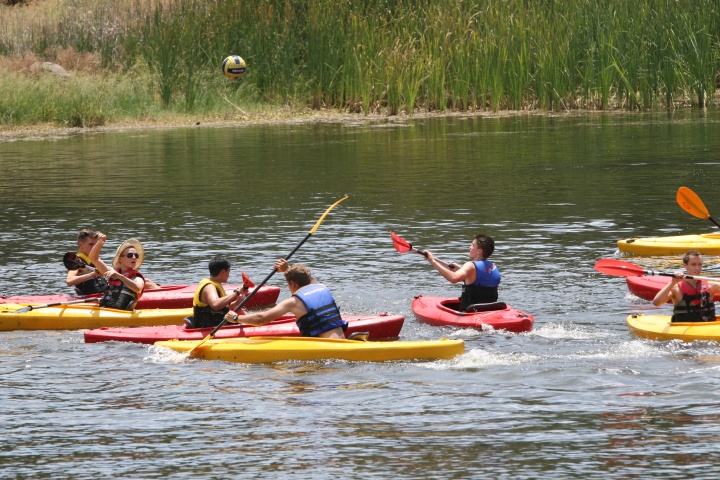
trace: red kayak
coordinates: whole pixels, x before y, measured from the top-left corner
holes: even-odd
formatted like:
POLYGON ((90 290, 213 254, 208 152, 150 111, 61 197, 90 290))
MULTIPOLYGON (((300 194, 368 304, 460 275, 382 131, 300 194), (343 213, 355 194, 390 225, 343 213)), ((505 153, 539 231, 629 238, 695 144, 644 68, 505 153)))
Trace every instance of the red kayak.
MULTIPOLYGON (((161 308, 166 309, 191 308, 196 289, 196 285, 166 285, 156 289, 149 289, 144 291, 137 304, 136 309, 152 309, 161 308)), ((100 293, 83 297, 61 294, 48 294, 50 295, 0 297, 0 303, 29 304, 36 304, 63 303, 86 298, 100 298, 100 293)), ((251 308, 275 304, 280 294, 280 287, 263 285, 258 291, 244 306, 251 308)), ((227 292, 242 286, 240 285, 225 285, 224 287, 227 292)))
MULTIPOLYGON (((83 331, 86 344, 107 341, 116 341, 149 344, 153 344, 158 341, 178 339, 179 340, 202 340, 211 332, 213 328, 188 329, 184 325, 120 328, 102 328, 83 331)), ((346 337, 359 332, 369 332, 368 340, 380 340, 397 339, 404 322, 404 317, 400 315, 379 314, 359 316, 351 315, 342 315, 349 324, 346 333, 346 337)), ((216 332, 213 338, 218 339, 259 336, 301 336, 293 315, 287 315, 264 326, 234 325, 226 325, 216 332)))
POLYGON ((418 320, 436 326, 450 326, 466 328, 485 329, 491 327, 496 330, 504 330, 517 333, 531 331, 534 321, 534 317, 526 313, 512 308, 501 302, 485 304, 481 311, 469 312, 459 311, 460 303, 458 298, 427 297, 421 295, 415 298, 412 303, 412 310, 418 320))
MULTIPOLYGON (((639 297, 647 300, 652 301, 658 292, 669 283, 671 277, 663 276, 635 276, 633 277, 626 277, 626 281, 630 292, 639 297)), ((720 295, 714 295, 714 302, 720 302, 720 295)), ((671 304, 671 299, 667 301, 671 304)))

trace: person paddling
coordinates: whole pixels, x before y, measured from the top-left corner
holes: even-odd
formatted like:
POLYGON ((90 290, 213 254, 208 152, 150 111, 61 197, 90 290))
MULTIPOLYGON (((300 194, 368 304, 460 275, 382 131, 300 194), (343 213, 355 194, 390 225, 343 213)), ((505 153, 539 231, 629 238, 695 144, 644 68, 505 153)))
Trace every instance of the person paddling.
POLYGON ((107 285, 107 281, 95 268, 89 257, 91 251, 97 242, 98 238, 98 233, 90 229, 81 229, 77 236, 77 241, 78 249, 77 256, 89 266, 75 269, 68 270, 66 277, 66 284, 70 287, 75 287, 75 290, 78 295, 87 295, 105 292, 107 285))
POLYGON ((492 303, 498 301, 498 289, 501 279, 501 274, 495 264, 487 259, 494 251, 494 241, 492 237, 482 234, 477 234, 470 245, 469 255, 470 261, 460 266, 452 262, 445 266, 437 260, 429 250, 425 250, 427 260, 445 279, 454 284, 463 281, 462 293, 460 297, 461 308, 464 312, 469 306, 480 303, 492 303))
POLYGON ((139 269, 144 259, 144 250, 141 243, 136 239, 132 238, 125 241, 118 247, 110 268, 99 257, 100 252, 106 240, 106 235, 98 232, 98 239, 89 256, 91 260, 98 270, 102 274, 108 279, 108 286, 99 304, 102 307, 113 308, 121 310, 133 310, 145 287, 145 280, 139 269))
POLYGON ((201 280, 196 290, 193 302, 193 316, 185 319, 188 328, 200 328, 215 327, 221 323, 226 313, 239 304, 246 296, 248 287, 244 285, 242 290, 238 288, 227 294, 222 284, 228 281, 230 273, 230 262, 222 256, 216 256, 208 264, 210 277, 201 280))
POLYGON ((685 276, 698 276, 702 273, 703 260, 699 250, 690 250, 683 257, 683 263, 687 273, 679 271, 675 272, 669 283, 658 292, 652 301, 655 306, 661 306, 671 299, 674 306, 671 322, 704 322, 716 320, 715 305, 712 297, 720 292, 720 283, 711 282, 689 278, 685 276))
POLYGON ((259 326, 272 322, 288 312, 296 316, 296 321, 302 336, 344 339, 348 323, 342 319, 334 298, 330 291, 325 285, 318 283, 313 279, 309 268, 301 264, 289 265, 285 259, 279 259, 273 267, 278 271, 284 273, 290 291, 292 295, 267 311, 239 316, 235 311, 229 311, 224 318, 231 323, 239 323, 259 326))

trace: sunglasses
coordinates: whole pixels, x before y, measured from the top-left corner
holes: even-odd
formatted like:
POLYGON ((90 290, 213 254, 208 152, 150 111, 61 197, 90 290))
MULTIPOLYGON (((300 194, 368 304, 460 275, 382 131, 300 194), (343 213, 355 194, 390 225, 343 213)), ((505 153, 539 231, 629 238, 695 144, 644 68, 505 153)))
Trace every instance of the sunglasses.
POLYGON ((139 253, 127 253, 125 256, 128 258, 139 258, 139 253))

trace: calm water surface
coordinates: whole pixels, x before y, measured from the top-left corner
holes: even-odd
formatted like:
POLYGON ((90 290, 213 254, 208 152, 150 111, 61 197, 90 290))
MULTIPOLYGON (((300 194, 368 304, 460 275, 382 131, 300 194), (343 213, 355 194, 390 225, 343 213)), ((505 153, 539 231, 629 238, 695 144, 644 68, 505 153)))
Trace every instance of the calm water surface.
MULTIPOLYGON (((466 354, 449 361, 373 364, 332 361, 251 365, 185 360, 153 347, 114 343, 84 345, 81 331, 0 333, 0 398, 4 433, 0 448, 0 478, 558 478, 597 477, 716 478, 720 413, 720 347, 715 342, 651 342, 632 337, 625 324, 627 314, 657 310, 650 303, 629 295, 624 279, 597 274, 592 267, 598 259, 615 257, 618 238, 712 231, 712 223, 689 216, 675 202, 676 189, 684 184, 699 194, 715 217, 719 208, 720 112, 702 113, 454 118, 354 124, 264 125, 80 134, 68 137, 0 142, 0 207, 0 295, 66 292, 61 256, 74 248, 76 231, 86 226, 108 233, 107 258, 122 240, 135 235, 145 244, 144 273, 159 283, 197 283, 213 255, 224 254, 234 265, 231 281, 238 282, 240 269, 258 281, 265 277, 278 257, 287 255, 334 201, 349 194, 293 259, 309 265, 317 278, 331 286, 343 311, 355 314, 389 312, 405 315, 402 339, 463 338, 466 354), (496 237, 494 259, 503 273, 501 299, 536 316, 534 331, 521 335, 432 327, 416 322, 409 305, 416 295, 456 296, 460 289, 444 281, 419 254, 398 255, 388 235, 392 230, 444 260, 465 261, 471 236, 481 231, 496 237)), ((679 263, 675 258, 626 258, 647 268, 676 269, 679 263)), ((720 273, 719 259, 706 256, 706 274, 720 273)), ((288 295, 280 276, 270 280, 283 288, 281 299, 288 295)))

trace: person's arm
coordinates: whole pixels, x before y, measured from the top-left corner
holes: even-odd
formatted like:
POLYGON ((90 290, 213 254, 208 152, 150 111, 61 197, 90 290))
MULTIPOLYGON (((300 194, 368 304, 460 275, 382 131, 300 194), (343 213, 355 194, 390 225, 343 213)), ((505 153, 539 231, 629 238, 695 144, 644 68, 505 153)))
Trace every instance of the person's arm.
POLYGON ((681 281, 684 276, 684 274, 680 272, 676 272, 674 277, 671 278, 670 282, 666 285, 657 293, 652 302, 656 306, 660 306, 666 303, 671 298, 674 305, 681 298, 679 290, 676 286, 681 281))
MULTIPOLYGON (((66 277, 66 282, 67 286, 72 287, 80 284, 95 277, 101 275, 94 269, 90 268, 88 273, 81 274, 80 269, 76 270, 69 270, 66 277)), ((81 270, 88 270, 84 268, 81 270)))
POLYGON ((428 262, 448 281, 454 284, 464 281, 474 272, 475 267, 473 262, 467 262, 461 267, 457 269, 451 270, 442 265, 433 255, 429 250, 425 250, 428 262))
POLYGON ((110 269, 99 257, 101 249, 105 242, 108 236, 98 232, 98 238, 96 243, 93 247, 88 256, 90 260, 100 274, 106 274, 110 269))
POLYGON ((709 286, 709 292, 711 297, 713 297, 716 295, 720 295, 720 283, 714 282, 708 282, 709 286))
POLYGON ((128 288, 137 293, 139 293, 143 290, 144 286, 144 282, 143 278, 139 275, 135 275, 128 277, 119 272, 112 268, 110 268, 105 274, 105 278, 116 278, 122 281, 128 288))
POLYGON ((239 289, 234 290, 222 297, 218 297, 217 289, 210 285, 202 289, 201 298, 202 302, 210 306, 211 310, 218 311, 233 304, 237 304, 239 300, 245 296, 244 292, 239 289))
POLYGON ((300 300, 293 296, 284 300, 268 310, 261 312, 253 313, 245 315, 239 315, 235 312, 231 310, 225 315, 225 319, 230 322, 259 326, 269 323, 279 318, 289 312, 295 314, 298 319, 301 315, 296 314, 298 310, 298 303, 302 305, 300 300))

